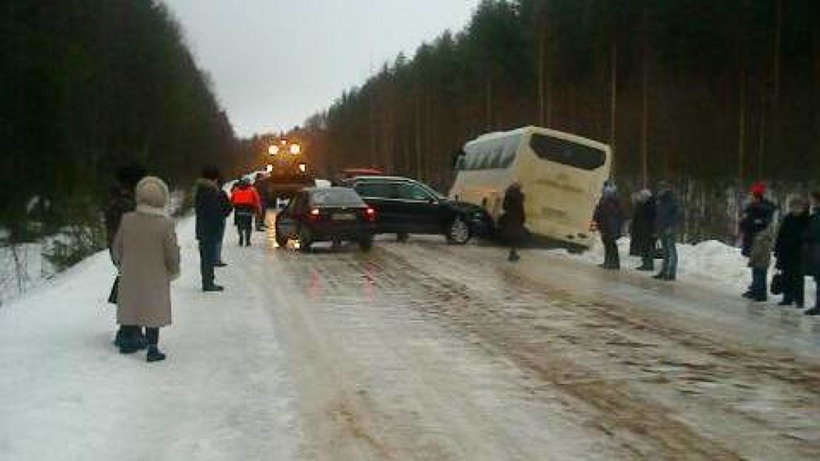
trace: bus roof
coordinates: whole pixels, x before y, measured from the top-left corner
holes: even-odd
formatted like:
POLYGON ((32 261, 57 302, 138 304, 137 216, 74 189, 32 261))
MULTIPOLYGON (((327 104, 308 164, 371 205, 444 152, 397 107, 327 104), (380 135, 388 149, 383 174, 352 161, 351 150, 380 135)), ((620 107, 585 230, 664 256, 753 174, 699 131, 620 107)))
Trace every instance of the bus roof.
POLYGON ((570 133, 560 131, 547 128, 539 127, 530 125, 507 131, 492 132, 480 135, 476 138, 465 143, 465 147, 471 144, 476 143, 513 136, 534 133, 538 133, 558 138, 567 140, 599 149, 604 150, 609 150, 609 145, 594 140, 570 133))

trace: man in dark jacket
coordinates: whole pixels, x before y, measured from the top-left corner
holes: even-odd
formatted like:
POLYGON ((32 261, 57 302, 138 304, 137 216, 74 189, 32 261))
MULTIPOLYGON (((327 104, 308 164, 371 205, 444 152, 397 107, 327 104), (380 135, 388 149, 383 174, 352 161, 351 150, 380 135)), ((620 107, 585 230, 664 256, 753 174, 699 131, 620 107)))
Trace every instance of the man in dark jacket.
MULTIPOLYGON (((766 185, 761 182, 757 182, 750 189, 751 201, 745 208, 741 216, 739 227, 742 239, 742 255, 748 257, 750 256, 753 243, 758 233, 768 228, 774 218, 776 207, 772 202, 765 198, 767 190, 766 185)), ((742 296, 749 298, 753 296, 751 286, 742 296)))
POLYGON ((804 235, 804 241, 803 262, 805 275, 813 277, 815 281, 816 293, 815 306, 804 313, 813 316, 820 315, 820 190, 815 190, 810 197, 811 199, 812 213, 804 235))
POLYGON ((605 252, 605 258, 603 263, 600 267, 610 270, 620 270, 620 261, 617 240, 622 236, 622 232, 624 220, 624 213, 617 194, 617 187, 613 180, 607 180, 604 185, 601 198, 595 210, 593 218, 600 233, 605 252))
POLYGON ((220 176, 218 169, 214 167, 207 167, 203 169, 201 178, 197 180, 195 196, 196 230, 196 237, 199 243, 201 265, 202 287, 203 291, 221 291, 225 288, 214 283, 214 269, 217 257, 217 246, 222 237, 226 217, 230 214, 232 208, 230 203, 221 192, 217 184, 220 176))
POLYGON ((677 271, 678 259, 676 244, 677 242, 677 232, 681 219, 681 214, 680 205, 677 197, 669 183, 665 181, 661 181, 658 185, 658 195, 657 199, 655 227, 662 245, 663 257, 662 269, 654 278, 662 280, 671 281, 675 280, 677 271))
POLYGON ((774 248, 774 254, 777 260, 776 267, 782 272, 783 286, 783 299, 778 305, 787 306, 795 304, 799 308, 804 308, 804 279, 801 255, 804 235, 809 220, 808 207, 805 199, 799 197, 792 199, 789 203, 789 213, 784 217, 778 232, 774 248))
POLYGON ((503 201, 503 214, 499 221, 499 226, 510 247, 508 258, 509 261, 514 262, 520 259, 517 248, 523 243, 525 231, 524 225, 525 221, 524 201, 525 197, 521 190, 521 186, 519 182, 514 182, 506 189, 503 201))
POLYGON ((649 189, 644 189, 634 194, 634 213, 630 228, 630 255, 637 256, 642 258, 642 265, 636 269, 642 271, 654 271, 654 259, 656 236, 655 224, 656 212, 656 199, 649 189))
MULTIPOLYGON (((134 164, 121 167, 116 174, 117 184, 112 187, 110 197, 104 213, 107 245, 113 261, 112 244, 119 227, 122 217, 127 213, 134 211, 136 207, 135 196, 135 188, 138 182, 147 175, 146 169, 138 165, 134 164)), ((139 326, 121 325, 116 334, 113 344, 118 347, 134 348, 134 350, 145 348, 147 344, 139 326)), ((109 297, 109 302, 116 302, 118 286, 118 280, 115 284, 109 297)))

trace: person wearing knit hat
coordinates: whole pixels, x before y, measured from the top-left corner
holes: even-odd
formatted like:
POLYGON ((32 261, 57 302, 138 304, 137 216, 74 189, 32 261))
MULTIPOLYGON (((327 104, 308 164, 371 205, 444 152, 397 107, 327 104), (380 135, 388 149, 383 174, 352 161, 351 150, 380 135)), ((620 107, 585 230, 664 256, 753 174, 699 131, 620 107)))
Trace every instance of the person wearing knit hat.
MULTIPOLYGON (((168 215, 166 209, 170 196, 167 185, 159 178, 149 176, 142 179, 136 186, 136 211, 124 215, 113 244, 113 258, 121 274, 117 305, 117 322, 133 331, 144 326, 148 347, 146 358, 148 362, 164 360, 166 356, 158 350, 159 329, 171 324, 171 307, 170 282, 178 277, 180 272, 180 253, 173 221, 168 215)), ((130 337, 125 338, 119 349, 121 353, 134 353, 141 347, 130 337)))
MULTIPOLYGON (((776 210, 776 206, 765 197, 767 186, 761 182, 755 182, 750 189, 751 198, 749 203, 744 209, 739 224, 739 230, 741 234, 742 250, 742 255, 748 257, 752 256, 752 251, 756 238, 764 231, 770 228, 773 222, 776 210)), ((765 276, 762 272, 761 264, 753 264, 752 269, 752 283, 742 296, 759 301, 765 301, 767 297, 767 290, 765 276)), ((757 257, 761 251, 756 251, 757 257)))
POLYGON ((614 181, 608 179, 604 184, 602 191, 602 196, 595 210, 593 218, 601 237, 605 252, 604 262, 599 266, 605 269, 612 270, 620 270, 620 259, 617 245, 617 241, 622 235, 624 220, 624 213, 617 194, 617 187, 614 181))

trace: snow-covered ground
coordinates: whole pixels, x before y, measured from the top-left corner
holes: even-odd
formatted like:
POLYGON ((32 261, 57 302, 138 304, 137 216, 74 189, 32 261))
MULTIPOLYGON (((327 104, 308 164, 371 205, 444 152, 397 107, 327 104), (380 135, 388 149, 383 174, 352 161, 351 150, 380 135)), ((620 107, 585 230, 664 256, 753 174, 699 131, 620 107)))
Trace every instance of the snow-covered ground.
POLYGON ((165 362, 147 364, 143 353, 123 357, 113 348, 114 308, 105 302, 114 273, 107 251, 99 253, 0 308, 0 460, 181 460, 397 460, 752 459, 815 460, 820 458, 817 321, 796 311, 751 304, 736 295, 746 282, 745 263, 734 249, 713 243, 681 248, 681 280, 671 285, 632 271, 610 272, 591 267, 602 258, 599 248, 580 256, 539 249, 524 249, 520 263, 507 263, 504 248, 480 245, 448 246, 441 237, 413 237, 408 244, 383 236, 369 254, 350 246, 333 250, 324 245, 309 253, 273 248, 273 236, 255 233, 253 247, 237 247, 232 228, 225 239, 226 268, 219 269, 217 280, 228 288, 223 294, 203 294, 199 289, 198 258, 190 217, 177 224, 183 255, 182 277, 173 285, 174 324, 161 332, 161 348, 170 355, 165 362))
POLYGON ((161 331, 161 346, 168 354, 168 361, 148 365, 143 353, 126 356, 118 354, 112 345, 115 309, 105 301, 115 274, 107 251, 99 253, 0 308, 0 460, 19 460, 272 459, 261 454, 277 453, 276 459, 295 459, 301 433, 292 409, 293 390, 282 370, 282 353, 275 337, 269 337, 270 317, 253 301, 251 293, 233 293, 231 297, 207 296, 199 291, 197 250, 193 238, 193 219, 186 219, 177 227, 183 254, 183 276, 173 285, 174 325, 161 331))

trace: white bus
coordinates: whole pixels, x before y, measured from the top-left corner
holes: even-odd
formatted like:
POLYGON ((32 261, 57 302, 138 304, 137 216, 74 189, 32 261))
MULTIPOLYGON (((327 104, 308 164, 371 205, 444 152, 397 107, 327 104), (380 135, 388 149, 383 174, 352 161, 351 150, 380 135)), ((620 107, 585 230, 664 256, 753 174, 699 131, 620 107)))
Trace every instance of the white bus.
POLYGON ((590 230, 590 222, 604 181, 609 178, 611 163, 611 151, 608 145, 571 134, 544 128, 530 126, 511 131, 486 134, 466 143, 456 165, 458 174, 449 194, 451 198, 480 205, 497 221, 500 215, 505 189, 515 181, 520 182, 525 197, 526 228, 534 235, 589 248, 593 240, 590 230))

